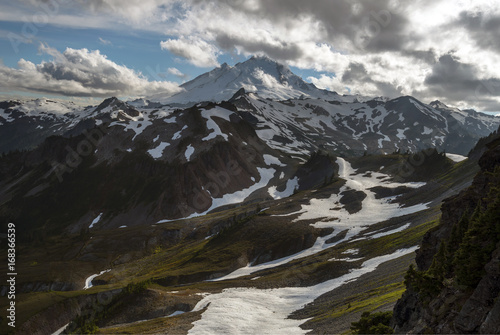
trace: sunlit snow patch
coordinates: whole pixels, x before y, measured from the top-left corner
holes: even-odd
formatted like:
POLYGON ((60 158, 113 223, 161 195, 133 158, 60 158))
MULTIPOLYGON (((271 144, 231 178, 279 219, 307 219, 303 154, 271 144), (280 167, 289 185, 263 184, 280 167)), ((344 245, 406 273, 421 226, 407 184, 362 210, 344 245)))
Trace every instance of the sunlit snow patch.
MULTIPOLYGON (((245 189, 240 190, 230 194, 225 194, 220 198, 212 198, 212 203, 210 207, 205 211, 201 213, 194 213, 189 216, 182 219, 188 219, 199 217, 205 215, 214 209, 222 206, 239 203, 243 202, 246 198, 254 192, 266 186, 269 182, 274 176, 276 170, 271 168, 257 168, 260 175, 260 179, 259 182, 245 189)), ((173 220, 165 219, 167 220, 161 220, 157 222, 158 224, 181 220, 181 219, 177 219, 173 220)))
POLYGON ((129 119, 126 121, 116 121, 111 123, 109 127, 116 125, 121 126, 125 128, 125 130, 132 130, 136 133, 132 139, 133 141, 139 135, 148 127, 153 124, 152 123, 149 119, 149 118, 146 114, 140 113, 139 116, 133 117, 130 116, 126 114, 123 114, 129 119))
POLYGON ((107 272, 111 271, 111 269, 107 269, 109 270, 104 270, 99 273, 100 274, 95 274, 88 277, 85 281, 85 285, 83 289, 88 289, 92 287, 93 286, 92 283, 93 279, 107 272))
POLYGON ((295 178, 288 180, 286 185, 286 189, 283 191, 277 191, 277 187, 275 186, 270 187, 268 191, 271 196, 275 199, 280 199, 288 197, 292 195, 298 186, 298 177, 295 177, 295 178))
POLYGON ((69 326, 69 323, 65 325, 60 328, 50 335, 58 335, 62 334, 65 329, 69 326))
POLYGON ((182 311, 175 311, 175 312, 167 316, 167 317, 171 317, 183 314, 186 312, 182 311))
POLYGON ((460 162, 467 159, 468 157, 462 155, 456 154, 446 153, 446 157, 454 161, 455 162, 460 162))

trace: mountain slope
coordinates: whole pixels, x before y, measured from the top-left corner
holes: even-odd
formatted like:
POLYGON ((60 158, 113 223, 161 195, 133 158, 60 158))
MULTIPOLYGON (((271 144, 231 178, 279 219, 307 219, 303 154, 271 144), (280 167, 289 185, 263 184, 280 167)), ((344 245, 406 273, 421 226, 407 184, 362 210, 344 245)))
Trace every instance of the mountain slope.
MULTIPOLYGON (((28 294, 19 293, 20 318, 30 318, 22 329, 31 334, 44 318, 57 319, 58 328, 72 320, 82 320, 77 314, 102 329, 102 333, 151 332, 175 332, 176 326, 189 329, 193 321, 207 319, 209 323, 197 322, 197 327, 213 327, 220 323, 213 316, 219 303, 244 300, 246 305, 231 310, 240 321, 241 313, 256 316, 260 323, 221 323, 236 328, 261 324, 264 328, 280 323, 293 325, 296 331, 306 318, 315 317, 307 326, 317 330, 318 321, 323 326, 336 323, 337 316, 325 318, 321 313, 328 313, 327 309, 308 309, 307 317, 299 313, 291 320, 283 310, 294 311, 348 280, 354 281, 374 271, 394 258, 408 264, 415 246, 429 225, 422 225, 435 215, 444 186, 417 174, 408 179, 398 173, 401 164, 411 158, 404 155, 363 156, 351 162, 337 158, 333 178, 321 181, 321 187, 296 193, 288 198, 251 203, 200 217, 151 225, 145 222, 120 229, 99 229, 99 222, 89 231, 39 239, 23 247, 23 256, 19 261, 25 282, 19 281, 19 292, 46 288, 72 290, 68 292, 40 292, 28 294), (94 278, 94 287, 82 291, 85 279, 106 269, 113 269, 94 278), (43 297, 43 307, 35 312, 27 308, 34 297, 43 297), (263 302, 269 312, 259 316, 253 314, 263 302), (275 304, 278 296, 286 297, 286 305, 275 304), (175 319, 163 318, 177 311, 184 311, 175 319), (264 295, 269 299, 252 299, 264 295), (66 307, 81 306, 79 310, 66 307)), ((456 166, 441 155, 430 155, 421 170, 434 166, 443 173, 456 166)), ((466 181, 464 170, 458 170, 453 179, 462 183, 466 181)), ((353 318, 358 311, 348 311, 353 318)))
POLYGON ((245 94, 241 92, 231 100, 238 108, 241 114, 253 123, 259 136, 267 141, 270 146, 293 153, 305 152, 321 148, 347 155, 361 155, 365 152, 372 153, 389 153, 408 150, 413 152, 432 147, 452 153, 467 155, 480 138, 496 130, 500 122, 500 118, 479 113, 465 117, 463 112, 451 113, 447 110, 436 109, 419 101, 412 97, 401 97, 387 101, 376 99, 364 102, 348 102, 328 101, 321 99, 292 99, 285 101, 270 101, 255 94, 245 94))

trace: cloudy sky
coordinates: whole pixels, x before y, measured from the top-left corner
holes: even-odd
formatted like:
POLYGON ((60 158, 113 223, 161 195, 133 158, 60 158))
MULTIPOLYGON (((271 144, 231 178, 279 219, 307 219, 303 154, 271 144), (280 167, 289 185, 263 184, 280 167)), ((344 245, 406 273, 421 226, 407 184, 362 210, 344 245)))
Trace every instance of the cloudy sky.
POLYGON ((23 95, 32 96, 64 97, 83 102, 111 96, 130 97, 158 94, 172 94, 179 90, 178 85, 225 62, 232 65, 254 55, 265 55, 290 66, 292 70, 317 86, 343 94, 356 93, 372 96, 389 96, 412 95, 425 102, 438 99, 450 105, 463 108, 470 107, 481 111, 500 112, 500 2, 495 0, 309 0, 52 0, 19 0, 0 2, 0 93, 2 97, 23 95))

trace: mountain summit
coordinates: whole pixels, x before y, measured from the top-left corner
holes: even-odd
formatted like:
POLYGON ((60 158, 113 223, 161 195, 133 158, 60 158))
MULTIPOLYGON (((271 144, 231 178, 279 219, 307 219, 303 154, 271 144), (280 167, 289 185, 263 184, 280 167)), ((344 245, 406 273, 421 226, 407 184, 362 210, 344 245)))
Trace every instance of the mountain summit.
POLYGON ((246 92, 256 93, 261 97, 276 100, 285 100, 293 98, 306 97, 323 98, 329 100, 336 100, 340 97, 337 93, 319 89, 313 83, 308 83, 294 73, 285 65, 281 64, 266 57, 253 57, 244 62, 238 63, 233 67, 225 63, 213 70, 199 76, 192 80, 181 85, 183 91, 170 97, 152 96, 149 100, 158 101, 163 103, 188 105, 203 101, 209 101, 218 102, 230 99, 239 89, 244 88, 246 92))

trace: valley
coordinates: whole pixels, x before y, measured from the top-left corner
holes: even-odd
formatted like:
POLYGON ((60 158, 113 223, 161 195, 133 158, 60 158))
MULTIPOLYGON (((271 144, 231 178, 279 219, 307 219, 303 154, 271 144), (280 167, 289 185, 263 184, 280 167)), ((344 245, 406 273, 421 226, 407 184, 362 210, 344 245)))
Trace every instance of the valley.
MULTIPOLYGON (((319 89, 296 76, 287 67, 263 57, 253 57, 232 67, 223 65, 182 85, 185 90, 164 99, 124 101, 112 96, 96 106, 81 107, 45 99, 1 102, 0 144, 0 223, 16 222, 17 232, 17 334, 87 333, 110 334, 215 334, 266 334, 347 333, 364 312, 391 311, 407 289, 405 279, 409 266, 421 263, 420 250, 432 233, 442 229, 442 204, 473 185, 493 144, 500 118, 472 111, 451 108, 438 101, 426 104, 408 96, 393 99, 343 95, 319 89)), ((6 286, 0 286, 0 308, 7 307, 6 286)), ((8 321, 2 318, 2 330, 8 321)), ((3 263, 0 271, 8 273, 3 263)))

